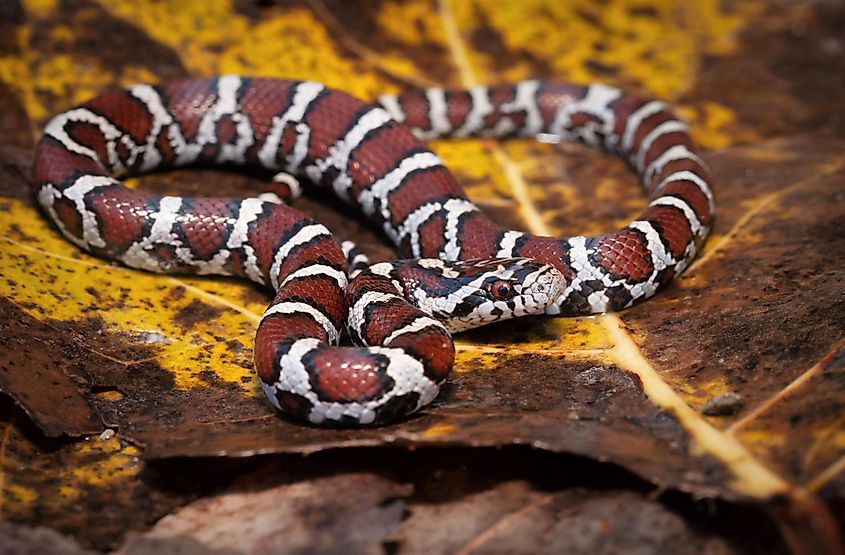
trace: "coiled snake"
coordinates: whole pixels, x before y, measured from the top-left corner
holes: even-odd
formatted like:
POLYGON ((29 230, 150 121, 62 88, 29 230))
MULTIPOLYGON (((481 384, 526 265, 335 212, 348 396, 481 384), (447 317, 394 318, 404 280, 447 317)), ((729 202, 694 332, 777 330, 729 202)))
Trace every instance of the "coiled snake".
POLYGON ((316 82, 230 76, 133 87, 101 96, 50 120, 37 149, 35 168, 38 201, 67 238, 91 253, 148 271, 236 275, 273 287, 276 293, 258 328, 253 354, 262 386, 274 405, 289 415, 315 423, 367 424, 391 421, 432 402, 453 364, 454 350, 449 332, 509 317, 535 313, 578 315, 621 309, 650 296, 685 268, 710 229, 715 209, 707 169, 692 149, 687 129, 660 101, 646 100, 598 83, 589 86, 533 81, 453 92, 437 88, 380 98, 380 105, 369 105, 316 82), (532 136, 548 142, 577 140, 623 157, 640 176, 650 200, 646 212, 621 230, 596 237, 546 238, 500 228, 471 203, 444 164, 419 139, 480 136, 532 136), (349 261, 360 267, 362 260, 349 245, 342 245, 326 228, 280 201, 299 192, 294 175, 333 192, 380 226, 405 258, 421 259, 373 265, 348 285, 349 261), (125 187, 116 177, 193 164, 239 164, 278 173, 276 193, 249 198, 188 198, 152 195, 125 187), (357 347, 337 347, 343 325, 357 347))

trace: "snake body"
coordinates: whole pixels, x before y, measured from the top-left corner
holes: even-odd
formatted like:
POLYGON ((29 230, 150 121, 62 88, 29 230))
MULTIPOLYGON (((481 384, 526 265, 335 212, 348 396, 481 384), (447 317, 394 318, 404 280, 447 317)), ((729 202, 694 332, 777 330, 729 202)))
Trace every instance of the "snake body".
POLYGON ((572 315, 618 310, 648 297, 685 268, 710 229, 714 208, 707 170, 693 150, 687 129, 660 101, 643 99, 604 85, 581 86, 533 81, 459 91, 432 89, 379 98, 381 105, 369 105, 317 82, 225 76, 214 79, 180 81, 157 86, 141 85, 103 95, 51 119, 37 148, 35 171, 38 201, 67 238, 91 253, 149 271, 236 275, 273 287, 277 294, 260 322, 255 343, 255 364, 263 387, 274 404, 290 415, 316 423, 370 424, 400 417, 430 403, 452 365, 454 351, 447 327, 431 316, 452 318, 451 329, 538 311, 572 315), (619 155, 636 170, 645 187, 650 203, 641 216, 621 230, 596 237, 547 238, 499 227, 470 202, 442 161, 419 139, 478 136, 532 136, 548 142, 577 140, 619 155), (280 173, 291 197, 297 184, 283 175, 301 176, 359 209, 386 233, 404 257, 426 259, 374 265, 348 286, 345 250, 325 227, 269 195, 246 199, 159 197, 125 187, 116 177, 193 164, 238 164, 280 173), (344 321, 352 340, 370 347, 336 347, 344 321), (469 293, 467 278, 482 293, 469 293))

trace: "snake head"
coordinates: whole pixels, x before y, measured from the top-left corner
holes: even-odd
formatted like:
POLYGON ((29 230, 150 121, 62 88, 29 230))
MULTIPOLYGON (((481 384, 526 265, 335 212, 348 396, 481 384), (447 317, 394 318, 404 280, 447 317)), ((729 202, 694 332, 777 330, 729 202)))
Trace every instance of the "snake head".
POLYGON ((423 259, 416 261, 419 271, 404 275, 413 275, 412 279, 402 279, 406 297, 419 308, 431 314, 445 324, 450 331, 460 331, 515 317, 542 313, 562 294, 567 284, 563 275, 551 265, 524 258, 490 259, 450 262, 423 259))

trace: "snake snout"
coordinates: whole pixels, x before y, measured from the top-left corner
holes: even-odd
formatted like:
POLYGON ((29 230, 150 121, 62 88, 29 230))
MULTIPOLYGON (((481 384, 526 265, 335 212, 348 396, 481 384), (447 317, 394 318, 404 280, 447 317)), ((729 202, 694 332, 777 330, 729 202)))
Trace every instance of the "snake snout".
POLYGON ((537 268, 525 277, 522 294, 528 299, 525 304, 525 314, 533 314, 542 313, 562 295, 567 286, 567 280, 559 270, 548 264, 535 263, 537 268))

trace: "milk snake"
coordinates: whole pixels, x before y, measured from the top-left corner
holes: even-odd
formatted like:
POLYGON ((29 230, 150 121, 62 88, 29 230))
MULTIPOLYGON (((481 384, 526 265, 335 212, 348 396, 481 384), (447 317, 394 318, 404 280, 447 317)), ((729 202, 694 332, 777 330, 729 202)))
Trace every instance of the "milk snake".
POLYGON ((457 310, 465 317, 449 324, 455 330, 485 321, 544 310, 548 314, 580 315, 621 309, 650 296, 686 267, 710 229, 715 209, 707 169, 692 149, 687 127, 660 101, 644 99, 598 83, 587 86, 535 81, 454 92, 436 88, 380 97, 378 105, 369 105, 316 82, 227 76, 136 87, 105 94, 50 120, 37 147, 35 170, 38 201, 67 238, 93 254, 149 271, 236 275, 273 287, 277 294, 261 320, 255 342, 255 364, 262 386, 275 406, 291 416, 315 423, 366 424, 385 422, 412 412, 433 400, 453 363, 454 349, 447 328, 429 315, 447 317, 457 310), (486 218, 466 196, 441 159, 419 141, 446 136, 535 137, 546 142, 577 140, 620 156, 639 174, 650 202, 643 215, 619 231, 595 237, 545 238, 503 228, 486 218), (508 259, 467 263, 430 260, 375 264, 348 286, 345 250, 325 227, 284 204, 273 194, 246 199, 159 197, 125 187, 116 177, 194 164, 236 164, 276 172, 280 196, 295 197, 299 177, 327 189, 362 212, 386 233, 404 257, 453 261, 508 259), (353 341, 373 347, 337 347, 348 304, 347 330, 353 341))

